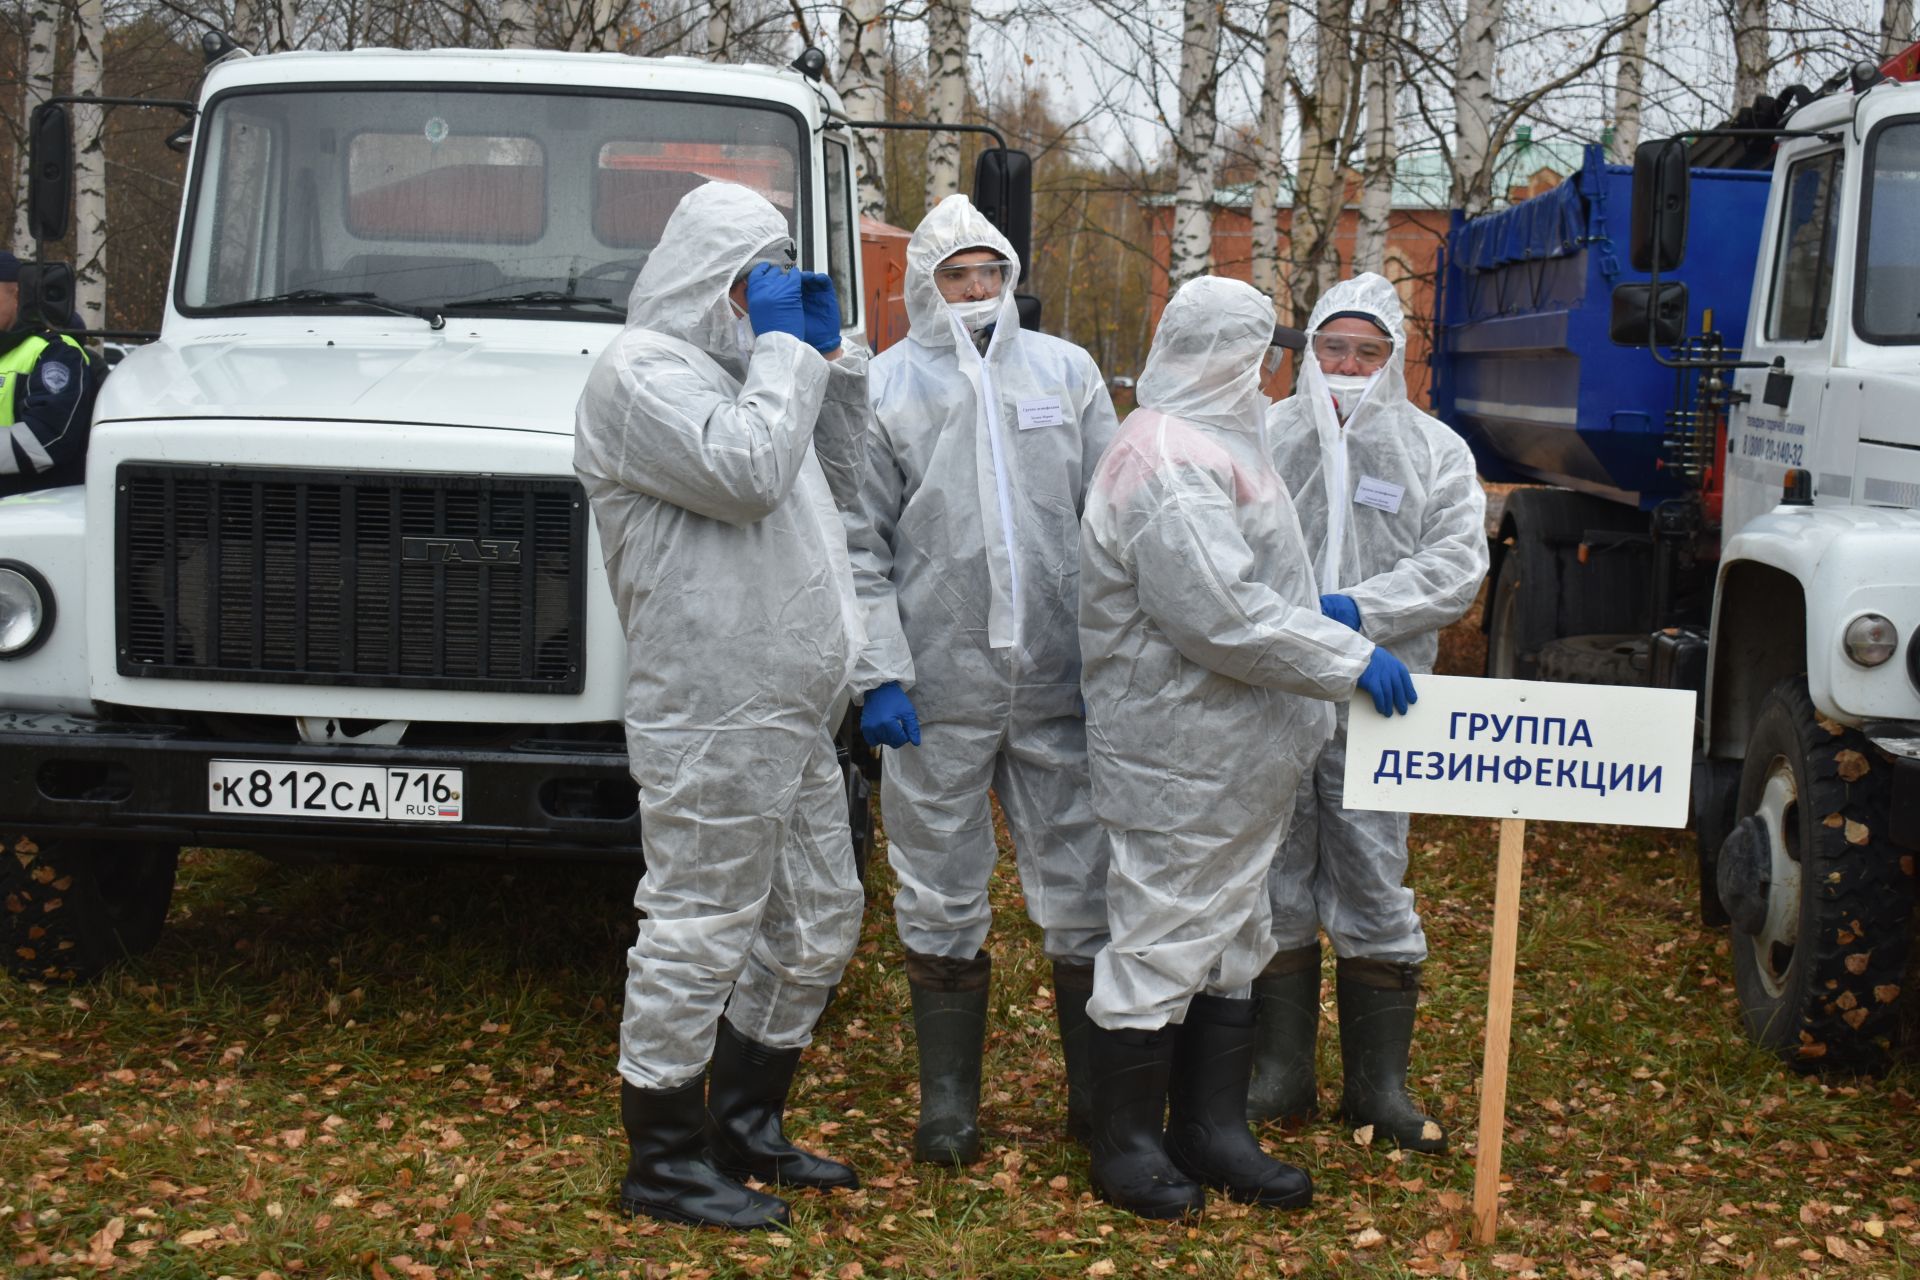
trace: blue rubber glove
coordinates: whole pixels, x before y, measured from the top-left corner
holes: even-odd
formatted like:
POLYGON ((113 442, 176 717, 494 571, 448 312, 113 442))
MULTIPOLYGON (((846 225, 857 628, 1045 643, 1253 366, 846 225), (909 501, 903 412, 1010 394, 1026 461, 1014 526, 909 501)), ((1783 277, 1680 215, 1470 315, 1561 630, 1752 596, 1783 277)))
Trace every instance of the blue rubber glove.
POLYGON ((1404 715, 1417 698, 1410 673, 1405 664, 1383 647, 1376 647, 1365 670, 1359 678, 1358 687, 1370 696, 1377 711, 1383 716, 1391 717, 1396 711, 1404 715))
POLYGON ((754 266, 747 278, 746 296, 749 320, 756 335, 779 332, 804 340, 806 331, 802 275, 798 270, 784 270, 770 263, 763 262, 754 266))
POLYGON ((805 320, 805 341, 823 355, 830 355, 842 345, 842 319, 836 291, 830 276, 815 272, 803 272, 803 304, 805 320))
POLYGON ((917 746, 921 740, 917 713, 908 697, 897 682, 888 682, 865 694, 860 721, 861 732, 869 745, 899 748, 909 744, 917 746))
POLYGON ((1327 594, 1321 596, 1319 601, 1321 612, 1328 618, 1345 625, 1357 631, 1361 630, 1360 614, 1356 603, 1348 596, 1341 594, 1327 594))

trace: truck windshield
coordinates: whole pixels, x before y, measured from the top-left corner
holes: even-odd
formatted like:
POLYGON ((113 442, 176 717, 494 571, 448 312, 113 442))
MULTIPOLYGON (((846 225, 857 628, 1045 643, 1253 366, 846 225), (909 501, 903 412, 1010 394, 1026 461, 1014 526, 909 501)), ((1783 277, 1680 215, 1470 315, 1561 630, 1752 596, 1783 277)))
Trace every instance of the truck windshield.
POLYGON ((357 86, 238 91, 215 100, 201 127, 187 233, 177 277, 177 304, 189 314, 310 291, 363 296, 373 305, 619 321, 634 280, 680 197, 707 181, 737 181, 763 194, 785 215, 795 239, 806 242, 797 215, 803 173, 798 122, 779 110, 753 105, 554 92, 357 86))
POLYGON ((1862 337, 1879 344, 1920 344, 1920 118, 1886 125, 1875 133, 1867 170, 1869 176, 1855 324, 1862 337))

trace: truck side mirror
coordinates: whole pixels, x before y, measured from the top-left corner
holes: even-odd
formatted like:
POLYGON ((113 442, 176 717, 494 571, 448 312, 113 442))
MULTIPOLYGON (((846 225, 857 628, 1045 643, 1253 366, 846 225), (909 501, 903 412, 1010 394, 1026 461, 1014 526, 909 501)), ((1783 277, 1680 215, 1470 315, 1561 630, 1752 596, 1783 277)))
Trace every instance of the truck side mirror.
POLYGON ((1031 158, 1023 151, 996 147, 982 150, 977 158, 973 185, 972 202, 1012 244, 1021 264, 1021 279, 1025 280, 1031 272, 1032 178, 1031 158))
POLYGON ((1037 332, 1041 326, 1043 304, 1041 298, 1033 294, 1016 293, 1015 298, 1021 328, 1037 332))
POLYGON ((73 323, 75 291, 74 268, 68 263, 47 262, 21 264, 19 275, 20 315, 23 321, 34 322, 56 329, 68 329, 73 323))
POLYGON ((30 164, 28 202, 29 229, 37 241, 58 241, 67 233, 71 202, 72 160, 70 115, 64 105, 45 103, 35 109, 30 122, 30 164))
POLYGON ((1635 153, 1630 224, 1630 261, 1634 271, 1667 273, 1677 268, 1684 257, 1688 227, 1690 163, 1688 146, 1678 138, 1640 144, 1635 153))
POLYGON ((1651 283, 1622 283, 1612 290, 1609 335, 1614 344, 1631 347, 1676 346, 1684 339, 1687 321, 1688 295, 1685 283, 1677 281, 1660 281, 1657 301, 1651 283))

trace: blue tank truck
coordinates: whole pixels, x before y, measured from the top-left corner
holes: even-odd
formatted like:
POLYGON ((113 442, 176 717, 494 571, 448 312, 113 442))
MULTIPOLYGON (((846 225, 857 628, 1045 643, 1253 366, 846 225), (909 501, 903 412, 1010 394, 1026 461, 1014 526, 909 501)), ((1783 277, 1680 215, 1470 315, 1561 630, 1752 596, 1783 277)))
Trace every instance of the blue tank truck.
POLYGON ((1699 694, 1690 824, 1697 837, 1702 921, 1730 930, 1735 986, 1748 1034, 1803 1071, 1873 1070, 1885 1063, 1912 1009, 1915 857, 1920 847, 1920 89, 1918 45, 1879 68, 1865 64, 1812 92, 1797 87, 1716 129, 1642 145, 1633 166, 1607 164, 1598 146, 1560 187, 1502 211, 1453 224, 1442 264, 1432 371, 1433 409, 1469 442, 1487 481, 1515 485, 1491 516, 1492 571, 1484 618, 1490 676, 1688 688, 1699 694))

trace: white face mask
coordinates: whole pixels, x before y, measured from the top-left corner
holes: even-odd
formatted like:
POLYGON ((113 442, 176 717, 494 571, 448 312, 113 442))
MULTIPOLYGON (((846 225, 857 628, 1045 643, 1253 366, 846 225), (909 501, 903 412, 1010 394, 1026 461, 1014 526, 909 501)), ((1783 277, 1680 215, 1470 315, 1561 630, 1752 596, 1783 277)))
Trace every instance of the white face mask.
POLYGON ((996 297, 964 302, 948 302, 948 306, 968 332, 976 334, 998 320, 1002 306, 1002 297, 996 297))
POLYGON ((743 360, 750 360, 755 344, 755 334, 749 318, 745 316, 736 316, 734 327, 734 337, 738 353, 743 360))
POLYGON ((1323 371, 1322 375, 1334 399, 1337 413, 1343 421, 1350 417, 1376 379, 1378 375, 1352 375, 1330 374, 1323 371))

